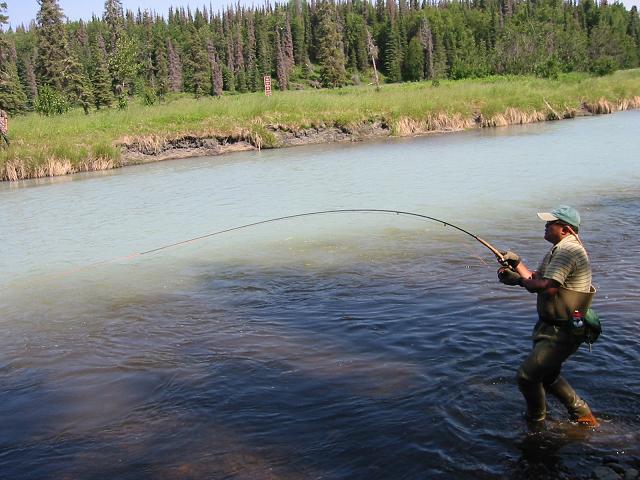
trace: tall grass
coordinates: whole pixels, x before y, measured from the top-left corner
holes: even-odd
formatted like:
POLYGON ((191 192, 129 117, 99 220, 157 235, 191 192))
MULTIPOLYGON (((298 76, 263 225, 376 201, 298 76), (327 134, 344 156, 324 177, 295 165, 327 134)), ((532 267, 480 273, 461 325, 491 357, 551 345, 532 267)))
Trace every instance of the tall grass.
POLYGON ((34 114, 14 117, 11 122, 11 146, 0 152, 0 176, 4 180, 114 167, 122 165, 121 145, 149 137, 160 143, 183 136, 243 138, 262 148, 276 146, 277 140, 273 128, 293 130, 331 126, 356 127, 366 122, 381 121, 392 126, 392 132, 401 135, 436 129, 467 129, 475 122, 487 127, 567 116, 585 106, 593 113, 607 113, 607 105, 622 105, 626 108, 639 108, 633 98, 640 95, 640 69, 623 71, 604 77, 594 77, 580 73, 565 74, 556 79, 543 79, 531 77, 500 76, 456 81, 441 81, 437 87, 430 82, 422 82, 384 85, 379 93, 373 86, 356 86, 333 90, 308 90, 277 92, 267 98, 261 92, 195 100, 183 95, 168 98, 164 103, 151 107, 133 101, 128 110, 111 109, 98 111, 86 116, 78 109, 57 117, 45 117, 34 114))

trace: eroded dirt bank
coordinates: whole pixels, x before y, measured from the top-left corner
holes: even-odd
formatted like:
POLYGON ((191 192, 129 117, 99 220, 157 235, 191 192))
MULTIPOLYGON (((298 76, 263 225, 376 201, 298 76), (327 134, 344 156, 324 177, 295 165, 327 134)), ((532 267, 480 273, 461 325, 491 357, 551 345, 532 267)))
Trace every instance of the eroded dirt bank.
POLYGON ((479 111, 468 117, 458 114, 435 113, 421 119, 401 117, 392 121, 376 118, 354 125, 347 125, 320 123, 312 127, 303 128, 287 125, 260 125, 256 128, 240 129, 232 135, 200 134, 151 135, 121 138, 115 144, 121 151, 120 159, 115 160, 108 158, 90 158, 79 164, 73 164, 67 159, 51 158, 36 167, 30 168, 22 160, 7 161, 0 173, 1 181, 14 181, 33 178, 60 176, 85 171, 105 170, 144 163, 181 158, 222 155, 226 153, 253 150, 264 148, 279 148, 313 144, 362 141, 369 139, 393 136, 402 137, 467 130, 474 128, 490 128, 571 118, 578 116, 595 115, 640 108, 640 95, 617 102, 611 102, 604 99, 591 103, 583 103, 577 108, 566 106, 560 111, 547 104, 544 110, 525 111, 510 107, 503 112, 488 116, 479 111))
POLYGON ((164 138, 152 136, 127 139, 119 144, 122 149, 122 157, 121 166, 179 158, 220 155, 225 153, 266 148, 279 148, 313 144, 363 141, 369 139, 393 136, 402 137, 467 130, 473 128, 488 128, 573 118, 579 116, 606 114, 640 107, 640 95, 617 103, 602 99, 593 103, 584 103, 578 108, 566 107, 560 112, 547 104, 547 110, 526 112, 513 108, 508 108, 505 112, 487 117, 480 112, 468 119, 459 114, 450 115, 442 113, 433 114, 426 118, 418 120, 407 117, 400 118, 393 123, 382 120, 371 120, 358 125, 349 126, 320 124, 310 128, 299 128, 283 125, 266 125, 262 134, 247 130, 231 136, 211 136, 201 137, 194 135, 177 136, 173 138, 164 138))

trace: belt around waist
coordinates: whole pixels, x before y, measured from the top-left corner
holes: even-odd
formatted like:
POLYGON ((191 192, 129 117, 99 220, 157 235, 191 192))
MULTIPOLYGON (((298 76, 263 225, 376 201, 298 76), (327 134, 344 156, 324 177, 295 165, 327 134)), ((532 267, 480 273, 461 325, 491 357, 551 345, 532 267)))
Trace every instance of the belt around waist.
POLYGON ((559 320, 542 318, 540 320, 545 323, 549 324, 549 325, 561 327, 566 325, 568 324, 568 320, 559 320))

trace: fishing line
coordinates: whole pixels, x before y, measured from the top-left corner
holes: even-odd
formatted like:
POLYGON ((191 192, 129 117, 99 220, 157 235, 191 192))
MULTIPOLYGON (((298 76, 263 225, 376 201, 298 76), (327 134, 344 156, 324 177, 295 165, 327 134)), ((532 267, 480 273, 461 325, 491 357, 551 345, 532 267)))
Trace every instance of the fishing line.
POLYGON ((162 246, 145 251, 130 254, 96 262, 90 264, 54 274, 42 275, 46 278, 57 278, 75 274, 79 272, 103 265, 131 259, 200 240, 219 235, 260 225, 297 218, 319 215, 342 213, 376 213, 391 214, 414 217, 439 223, 446 227, 451 227, 473 238, 491 251, 503 266, 508 266, 500 251, 483 239, 461 227, 444 220, 434 217, 414 212, 388 209, 334 209, 330 210, 316 211, 278 217, 246 224, 209 233, 185 240, 162 246))
POLYGON ((446 227, 451 227, 475 239, 491 251, 495 255, 499 262, 505 265, 506 263, 500 251, 499 251, 485 240, 461 227, 441 219, 418 213, 398 210, 386 209, 333 209, 328 210, 309 212, 284 216, 250 223, 218 231, 206 234, 186 240, 148 250, 134 255, 144 255, 203 239, 222 234, 269 223, 291 219, 310 216, 339 213, 384 213, 416 217, 440 223, 446 227))

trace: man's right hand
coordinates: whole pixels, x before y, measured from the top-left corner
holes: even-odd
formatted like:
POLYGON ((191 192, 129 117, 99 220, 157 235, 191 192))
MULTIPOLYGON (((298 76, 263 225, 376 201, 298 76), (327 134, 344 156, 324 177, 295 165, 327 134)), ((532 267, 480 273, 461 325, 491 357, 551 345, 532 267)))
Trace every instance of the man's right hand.
POLYGON ((501 253, 505 261, 514 271, 520 263, 521 261, 520 257, 515 253, 511 251, 505 251, 501 253))
POLYGON ((498 278, 500 282, 506 285, 513 286, 517 285, 521 285, 522 278, 521 275, 509 268, 503 268, 498 269, 498 278))

